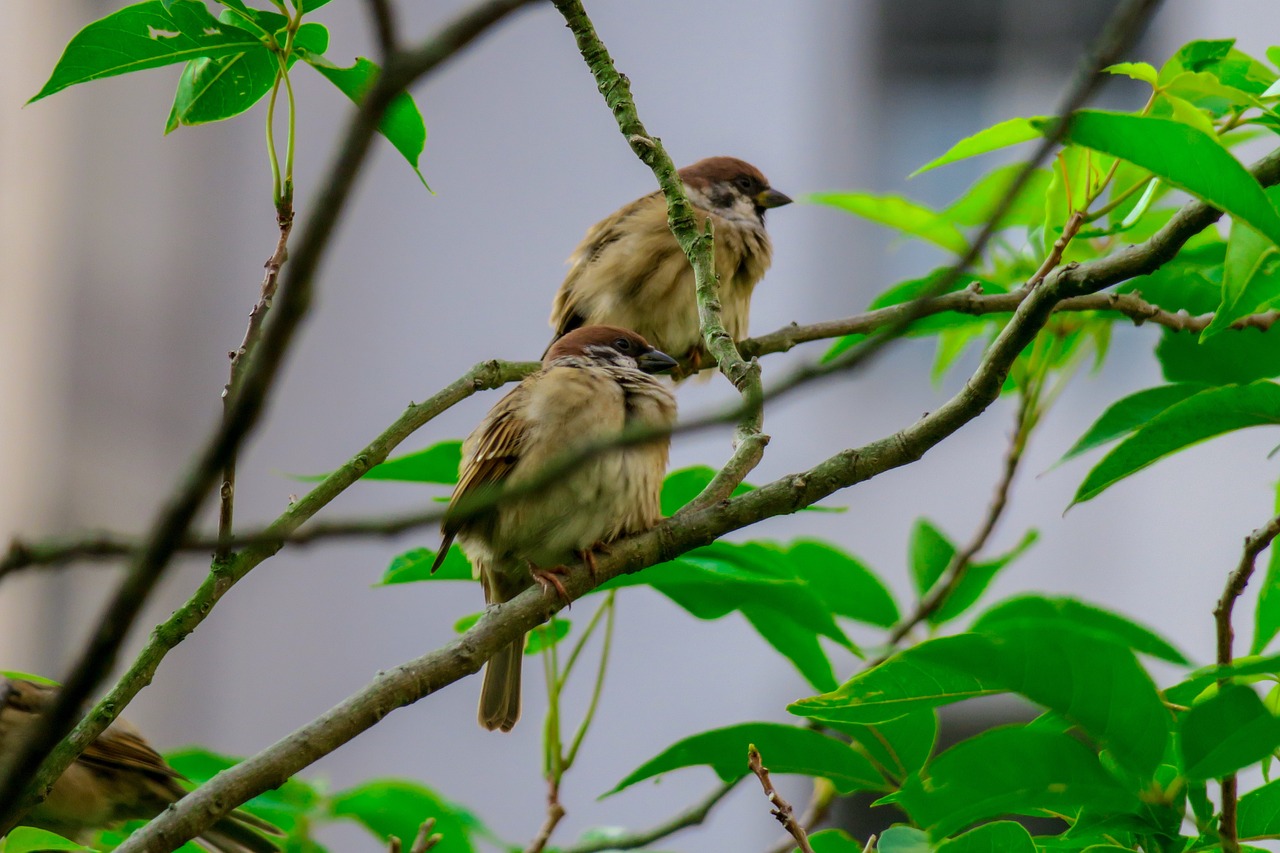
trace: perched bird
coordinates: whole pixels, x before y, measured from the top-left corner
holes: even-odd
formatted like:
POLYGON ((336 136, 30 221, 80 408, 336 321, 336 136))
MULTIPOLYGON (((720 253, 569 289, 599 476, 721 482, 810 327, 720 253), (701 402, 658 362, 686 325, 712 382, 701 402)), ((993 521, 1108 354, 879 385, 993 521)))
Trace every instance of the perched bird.
MULTIPOLYGON (((572 331, 550 346, 539 369, 501 399, 463 443, 459 480, 452 497, 452 504, 485 488, 516 485, 537 478, 549 462, 583 444, 604 441, 633 425, 668 429, 676 419, 676 402, 667 385, 652 375, 673 368, 677 362, 634 332, 614 326, 590 325, 572 331)), ((620 537, 649 528, 661 520, 660 491, 668 460, 669 439, 664 439, 599 453, 542 490, 503 503, 484 515, 461 520, 446 518, 442 526, 443 540, 434 568, 439 566, 455 536, 477 571, 488 603, 505 602, 536 582, 565 594, 559 578, 568 563, 581 559, 594 571, 592 551, 620 537)), ((510 730, 519 718, 521 662, 524 637, 492 656, 485 670, 479 708, 479 724, 488 729, 510 730)))
MULTIPOLYGON (((698 364, 702 350, 693 271, 669 228, 666 201, 660 191, 635 200, 591 227, 569 260, 570 270, 556 295, 550 319, 556 337, 588 324, 611 324, 635 330, 659 349, 698 364)), ((714 227, 715 268, 719 277, 723 320, 735 342, 747 336, 751 293, 771 264, 772 246, 763 222, 766 210, 791 203, 789 196, 771 188, 763 174, 750 164, 733 157, 720 156, 704 159, 679 171, 701 229, 709 216, 714 227)))
MULTIPOLYGON (((85 844, 93 832, 128 820, 153 818, 187 793, 177 780, 183 779, 126 721, 115 720, 54 783, 48 796, 23 819, 23 824, 48 830, 85 844)), ((57 688, 25 680, 0 678, 0 767, 13 760, 24 737, 32 730, 39 713, 53 703, 57 688)), ((206 830, 198 842, 215 853, 274 853, 279 847, 259 833, 282 834, 275 826, 241 811, 235 811, 206 830)))

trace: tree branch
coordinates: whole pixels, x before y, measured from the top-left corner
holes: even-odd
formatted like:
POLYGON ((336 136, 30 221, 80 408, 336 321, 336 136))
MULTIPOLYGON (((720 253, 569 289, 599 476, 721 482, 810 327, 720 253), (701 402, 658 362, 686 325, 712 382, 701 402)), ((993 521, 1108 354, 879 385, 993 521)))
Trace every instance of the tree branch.
POLYGON ((710 218, 700 233, 681 178, 660 139, 649 134, 639 117, 626 76, 618 72, 579 0, 552 0, 576 38, 576 43, 621 131, 640 160, 652 169, 667 202, 669 227, 694 271, 696 300, 704 344, 725 377, 736 387, 743 399, 743 412, 734 432, 734 455, 693 504, 699 506, 712 504, 733 491, 760 461, 769 439, 763 432, 763 394, 760 365, 756 360, 745 361, 723 321, 718 279, 714 263, 714 237, 710 218))
POLYGON ((704 822, 711 811, 737 784, 739 780, 734 780, 723 784, 711 792, 698 803, 667 821, 648 830, 630 835, 586 843, 564 849, 562 853, 601 853, 601 851, 630 850, 645 847, 684 829, 699 825, 704 822))
MULTIPOLYGON (((394 97, 415 80, 430 72, 507 14, 527 4, 531 0, 490 0, 464 13, 419 47, 388 58, 386 66, 359 106, 302 234, 289 272, 283 279, 275 306, 237 388, 233 390, 227 412, 158 514, 143 550, 135 557, 128 573, 108 605, 57 698, 0 777, 0 835, 12 828, 19 816, 39 800, 72 761, 108 725, 150 677, 150 673, 119 684, 60 745, 81 707, 114 664, 120 647, 221 470, 257 422, 285 354, 310 304, 314 276, 359 172, 382 116, 394 97)), ((216 563, 211 576, 218 587, 227 567, 216 563)), ((137 660, 129 673, 140 672, 137 660)))
MULTIPOLYGON (((1227 666, 1233 662, 1233 632, 1232 618, 1235 602, 1244 591, 1255 569, 1257 557, 1280 535, 1280 515, 1276 515, 1264 526, 1246 537, 1241 558, 1235 570, 1229 574, 1224 590, 1214 610, 1217 642, 1217 664, 1227 666)), ((1239 853, 1237 829, 1237 777, 1233 772, 1221 780, 1222 801, 1219 830, 1225 853, 1239 853)), ((1229 680, 1224 678, 1219 683, 1224 684, 1229 680)))
POLYGON ((805 829, 795 817, 793 807, 777 791, 771 781, 768 769, 763 766, 761 754, 753 744, 748 749, 748 765, 751 771, 759 780, 768 801, 774 807, 771 813, 791 836, 795 839, 801 853, 814 853, 805 829))
MULTIPOLYGON (((1200 202, 1189 203, 1149 240, 1103 259, 1060 267, 1019 304, 1010 322, 1003 328, 964 387, 936 410, 892 435, 859 448, 845 450, 800 473, 789 475, 712 507, 670 519, 652 529, 614 544, 609 554, 599 559, 594 579, 584 567, 576 567, 563 580, 570 601, 580 597, 598 583, 674 557, 748 525, 809 506, 837 492, 914 461, 983 412, 997 398, 1012 362, 1045 324, 1059 300, 1095 292, 1126 279, 1151 272, 1170 259, 1185 241, 1221 216, 1220 212, 1200 202)), ((476 625, 446 646, 388 672, 312 722, 202 786, 126 841, 120 853, 174 848, 243 802, 284 782, 291 775, 351 739, 390 713, 477 671, 490 655, 564 606, 563 600, 546 598, 534 587, 508 602, 492 607, 476 625)), ((1270 185, 1280 179, 1280 151, 1260 161, 1254 173, 1270 185)))

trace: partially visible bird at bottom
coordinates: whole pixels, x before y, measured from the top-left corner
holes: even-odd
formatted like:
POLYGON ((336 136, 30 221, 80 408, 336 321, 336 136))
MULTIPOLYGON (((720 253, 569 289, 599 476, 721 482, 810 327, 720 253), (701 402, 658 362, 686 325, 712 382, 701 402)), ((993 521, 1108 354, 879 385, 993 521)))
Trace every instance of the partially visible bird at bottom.
MULTIPOLYGON (((592 226, 569 260, 570 269, 555 297, 550 320, 556 338, 587 324, 611 324, 634 330, 656 347, 699 368, 703 353, 693 271, 669 227, 666 200, 661 192, 653 192, 626 205, 592 226)), ((714 230, 714 267, 719 280, 724 325, 735 343, 747 337, 752 290, 772 264, 772 243, 764 225, 766 211, 792 203, 792 199, 773 188, 757 168, 735 157, 709 157, 679 170, 700 231, 710 219, 714 230)))
MULTIPOLYGON (((570 331, 549 348, 539 369, 502 398, 464 442, 459 477, 450 506, 486 488, 516 486, 538 478, 548 463, 577 447, 609 439, 634 426, 669 429, 676 420, 676 402, 667 384, 653 375, 673 368, 677 362, 631 330, 595 324, 570 331)), ((442 526, 443 540, 433 568, 440 566, 454 537, 475 567, 488 603, 506 602, 536 582, 565 596, 560 577, 568 563, 583 561, 594 571, 594 552, 616 539, 653 527, 661 518, 660 495, 668 460, 669 436, 648 442, 598 453, 538 491, 500 503, 493 511, 463 520, 446 518, 442 526)), ((520 717, 521 662, 526 638, 521 637, 487 661, 477 716, 484 729, 509 731, 520 717)))
MULTIPOLYGON (((127 820, 152 819, 187 793, 178 781, 184 778, 153 749, 128 722, 118 719, 91 743, 54 783, 47 798, 22 819, 21 824, 48 830, 81 843, 88 843, 94 831, 111 828, 127 820)), ((13 761, 24 739, 31 734, 40 713, 53 703, 58 688, 26 680, 0 677, 0 769, 13 761)), ((214 824, 196 841, 213 853, 274 853, 279 846, 261 833, 283 835, 275 826, 238 809, 214 824)))

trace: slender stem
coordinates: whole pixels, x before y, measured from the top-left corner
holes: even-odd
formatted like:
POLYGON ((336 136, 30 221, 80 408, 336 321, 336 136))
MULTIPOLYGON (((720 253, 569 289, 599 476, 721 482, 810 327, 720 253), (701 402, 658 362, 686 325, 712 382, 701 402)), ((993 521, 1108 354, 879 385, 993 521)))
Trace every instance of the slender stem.
POLYGON ((604 602, 598 607, 577 641, 560 675, 559 685, 562 690, 571 672, 586 644, 605 615, 607 605, 612 601, 612 592, 604 602))
MULTIPOLYGON (((556 647, 556 643, 551 643, 543 648, 544 671, 548 696, 548 711, 545 726, 544 744, 545 764, 545 775, 552 786, 557 788, 563 771, 562 744, 561 738, 559 697, 561 692, 556 647)), ((550 628, 554 632, 555 618, 554 614, 549 621, 550 628)))
POLYGON ((748 767, 759 779, 767 799, 773 807, 771 813, 794 839, 802 853, 814 853, 805 828, 795 817, 793 807, 777 791, 771 781, 768 769, 763 766, 761 754, 755 746, 751 745, 748 751, 748 767))
POLYGON ((568 770, 573 764, 587 732, 594 718, 603 689, 607 667, 610 658, 615 618, 616 605, 615 598, 616 592, 611 590, 608 594, 606 602, 601 609, 608 608, 603 644, 594 687, 586 713, 575 734, 569 750, 564 759, 563 770, 568 770))
MULTIPOLYGON (((1280 533, 1280 515, 1276 515, 1266 524, 1246 537, 1241 558, 1235 569, 1229 575, 1223 592, 1214 610, 1217 642, 1217 662, 1221 667, 1232 664, 1234 632, 1232 622, 1234 605, 1245 589, 1255 569, 1257 558, 1280 533)), ((1239 853, 1237 826, 1237 776, 1233 773, 1221 778, 1222 799, 1219 832, 1225 853, 1239 853)), ((1225 677, 1218 681, 1221 687, 1230 680, 1225 677)))
POLYGON ((272 175, 273 189, 273 201, 278 207, 283 201, 281 172, 274 137, 275 108, 279 89, 283 78, 282 74, 278 73, 269 95, 265 127, 268 157, 272 175))
POLYGON ((645 847, 687 828, 702 824, 715 806, 735 787, 740 780, 736 779, 719 786, 696 804, 665 822, 647 830, 629 835, 615 838, 589 842, 563 849, 563 853, 599 853, 603 851, 630 850, 645 847))

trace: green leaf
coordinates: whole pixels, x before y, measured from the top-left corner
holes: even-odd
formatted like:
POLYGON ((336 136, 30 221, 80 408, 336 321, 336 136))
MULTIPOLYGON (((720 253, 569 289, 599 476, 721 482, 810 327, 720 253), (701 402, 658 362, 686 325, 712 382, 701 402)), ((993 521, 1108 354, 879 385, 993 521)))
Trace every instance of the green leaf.
MULTIPOLYGON (((391 101, 378 128, 380 133, 401 153, 426 187, 426 182, 419 168, 419 159, 425 145, 426 129, 421 114, 413 100, 407 93, 401 93, 391 101)), ((354 102, 359 105, 380 70, 375 62, 360 56, 350 68, 341 68, 322 55, 303 49, 298 52, 304 60, 354 102)))
POLYGON ((937 610, 927 618, 930 625, 940 625, 961 615, 980 599, 997 574, 1029 549, 1038 539, 1039 533, 1034 529, 1028 531, 1014 548, 1004 554, 989 560, 971 563, 956 587, 937 610))
POLYGON ((922 596, 929 592, 940 578, 956 553, 956 547, 938 528, 926 519, 920 518, 914 523, 910 536, 908 548, 908 562, 912 581, 917 593, 922 596))
POLYGON ((839 792, 848 793, 858 790, 886 790, 886 782, 867 760, 843 742, 804 728, 764 722, 739 724, 700 733, 677 742, 629 774, 603 796, 611 796, 638 782, 676 769, 704 765, 708 766, 725 782, 742 778, 750 773, 747 762, 748 746, 755 744, 772 774, 796 774, 829 779, 839 792))
POLYGON ((46 84, 27 103, 32 103, 78 83, 186 61, 200 57, 230 56, 262 47, 258 37, 239 28, 221 23, 213 17, 203 3, 180 2, 167 9, 160 0, 149 0, 122 9, 88 25, 70 40, 46 84))
POLYGON ((1199 382, 1217 385, 1250 383, 1256 380, 1280 376, 1280 349, 1272 332, 1263 333, 1256 329, 1245 329, 1214 337, 1203 342, 1197 342, 1197 337, 1164 329, 1156 349, 1165 379, 1172 382, 1199 382))
MULTIPOLYGON (((1265 576, 1259 587, 1259 593, 1255 611, 1255 631, 1250 654, 1259 655, 1280 631, 1280 547, 1274 544, 1269 547, 1270 556, 1265 576)), ((1275 512, 1280 515, 1280 480, 1276 485, 1275 512)))
POLYGON ((1124 159, 1148 169, 1161 178, 1225 211, 1254 228, 1274 242, 1280 242, 1280 216, 1254 177, 1213 137, 1174 120, 1092 110, 1081 110, 1075 116, 1068 131, 1068 138, 1074 143, 1124 159))
POLYGON ((1036 846, 1030 834, 1022 825, 1012 821, 994 821, 980 826, 963 834, 947 840, 938 845, 936 853, 1036 853, 1036 846))
POLYGON ((1089 429, 1063 456, 1057 464, 1061 463, 1136 431, 1157 415, 1174 405, 1208 388, 1204 383, 1175 383, 1139 391, 1112 404, 1089 429))
MULTIPOLYGON (((814 853, 863 853, 863 845, 854 840, 849 834, 842 830, 836 829, 827 829, 807 836, 814 853)), ((797 847, 793 853, 798 853, 797 847)))
POLYGON ((422 822, 429 818, 436 818, 435 831, 442 836, 440 843, 431 849, 440 853, 470 853, 474 850, 468 830, 471 818, 428 788, 408 781, 389 779, 372 781, 334 794, 329 804, 332 816, 351 818, 365 827, 384 843, 393 835, 407 844, 415 837, 422 822))
POLYGON ((452 485, 457 482, 461 456, 461 442, 456 440, 441 442, 419 451, 391 459, 373 467, 363 475, 363 479, 417 482, 452 485))
POLYGON ((1280 424, 1280 386, 1270 382, 1261 381, 1246 385, 1235 385, 1204 390, 1170 407, 1154 417, 1111 451, 1091 470, 1074 497, 1072 505, 1091 499, 1113 484, 1175 452, 1223 433, 1254 426, 1280 424))
POLYGON ((766 642, 790 661, 801 675, 814 689, 825 691, 834 689, 837 683, 831 663, 818 640, 817 635, 795 620, 770 608, 745 606, 740 609, 752 626, 766 642))
MULTIPOLYGON (((203 57, 187 62, 180 79, 166 127, 166 134, 183 125, 193 126, 223 120, 247 111, 271 90, 278 74, 279 64, 276 55, 263 45, 240 54, 213 58, 203 57)), ((295 36, 295 44, 319 53, 327 49, 329 38, 328 29, 317 23, 309 22, 301 25, 295 36)), ((291 69, 297 60, 296 52, 290 55, 288 64, 291 69)), ((228 23, 235 21, 224 12, 223 18, 228 23)))
MULTIPOLYGON (((247 812, 265 820, 290 835, 305 833, 309 816, 321 805, 322 797, 314 787, 300 779, 292 778, 277 788, 266 792, 252 799, 242 807, 247 812)), ((219 773, 237 764, 240 759, 219 754, 197 747, 193 747, 165 754, 166 761, 194 785, 204 784, 219 773)))
POLYGON ((1106 73, 1122 75, 1147 83, 1154 87, 1157 81, 1157 70, 1147 62, 1124 62, 1112 65, 1102 69, 1106 73))
POLYGON ((787 555, 799 574, 832 613, 864 623, 886 628, 896 624, 900 617, 899 611, 890 592, 881 580, 864 564, 856 558, 827 543, 809 539, 799 539, 787 548, 787 555))
POLYGON ((1034 595, 1022 595, 1005 600, 991 607, 976 620, 970 630, 978 632, 998 631, 998 623, 1039 621, 1048 626, 1058 622, 1063 623, 1067 630, 1080 630, 1125 646, 1136 652, 1179 665, 1188 665, 1188 661, 1178 649, 1153 631, 1120 615, 1071 598, 1034 595))
POLYGON ((1164 690, 1164 694, 1168 702, 1178 705, 1191 705, 1210 687, 1216 688, 1215 682, 1225 679, 1250 682, 1258 680, 1253 676, 1280 675, 1280 654, 1276 656, 1237 658, 1232 664, 1225 666, 1211 665, 1200 668, 1183 681, 1164 690))
MULTIPOLYGON (((1225 254, 1222 299, 1210 324, 1202 332, 1199 338, 1202 342, 1227 329, 1237 320, 1280 303, 1280 248, 1251 229, 1233 220, 1225 254)), ((1266 195, 1274 202, 1280 199, 1280 188, 1269 188, 1266 195)))
POLYGON ((1187 125, 1204 133, 1216 136, 1216 129, 1211 118, 1204 112, 1186 99, 1165 93, 1160 95, 1156 100, 1150 115, 1163 118, 1169 118, 1187 125))
POLYGON ((85 846, 48 830, 25 826, 18 826, 2 839, 3 843, 0 847, 5 853, 36 853, 47 850, 86 851, 86 853, 95 853, 94 848, 85 846))
POLYGON ((385 585, 434 580, 474 580, 472 567, 466 557, 457 545, 452 545, 439 569, 432 575, 430 571, 436 552, 425 548, 414 548, 394 558, 378 584, 385 585))
POLYGON ((925 833, 913 827, 898 825, 885 830, 878 839, 876 846, 877 853, 931 853, 934 849, 925 833))
POLYGON ((930 242, 957 255, 964 255, 968 250, 968 242, 962 233, 944 217, 927 207, 899 196, 852 192, 826 192, 807 195, 807 201, 834 207, 930 242))
POLYGON ((1227 685, 1201 704, 1195 705, 1182 716, 1180 736, 1185 776, 1199 780, 1222 777, 1261 760, 1280 746, 1280 721, 1268 711, 1252 688, 1240 685, 1227 685))
POLYGON ((1046 121, 1045 116, 1031 118, 1011 118, 963 139, 956 143, 942 155, 914 171, 909 177, 914 177, 922 173, 946 164, 1037 138, 1042 133, 1035 122, 1046 121))
POLYGON ((860 724, 828 721, 826 725, 847 735, 862 748, 865 753, 897 781, 922 767, 932 754, 938 733, 937 713, 931 707, 915 711, 885 722, 870 724, 860 724))
POLYGON ((1237 820, 1238 837, 1243 840, 1268 838, 1280 835, 1280 780, 1276 780, 1241 796, 1238 803, 1237 820))
POLYGON ((876 668, 858 674, 835 691, 793 703, 787 710, 796 715, 854 722, 881 722, 922 707, 935 707, 964 699, 1012 691, 1064 715, 1110 750, 1121 764, 1141 774, 1150 775, 1161 761, 1169 736, 1169 719, 1153 683, 1128 649, 1060 621, 1049 623, 1031 620, 1000 622, 990 626, 986 634, 969 633, 927 641, 894 656, 876 668))
POLYGON ((571 623, 568 619, 557 618, 550 622, 536 627, 527 635, 526 646, 524 654, 528 656, 536 655, 545 649, 554 646, 564 639, 570 631, 571 623))
POLYGON ((911 774, 892 801, 906 811, 935 838, 942 838, 980 819, 1013 814, 1037 814, 1045 810, 1068 815, 1083 807, 1105 809, 1114 814, 1137 810, 1139 802, 1135 794, 1125 789, 1100 764, 1096 755, 1069 735, 1012 727, 994 729, 958 744, 937 757, 922 774, 911 774))
MULTIPOLYGON (((981 226, 988 221, 1014 181, 1024 168, 1023 164, 1014 163, 996 168, 979 179, 959 198, 940 212, 940 216, 960 226, 981 226)), ((1043 198, 1048 189, 1051 177, 1049 170, 1037 168, 1032 173, 998 225, 1004 228, 1020 226, 1030 228, 1040 225, 1044 216, 1043 198)))
POLYGON ((31 681, 40 684, 52 686, 60 686, 59 682, 40 675, 20 671, 4 670, 0 670, 0 678, 13 679, 31 681))
MULTIPOLYGON (((683 468, 669 473, 664 479, 661 494, 661 510, 664 517, 672 516, 699 495, 714 478, 717 472, 712 467, 699 465, 683 468)), ((742 483, 736 487, 731 496, 737 496, 757 488, 747 483, 742 483)))

